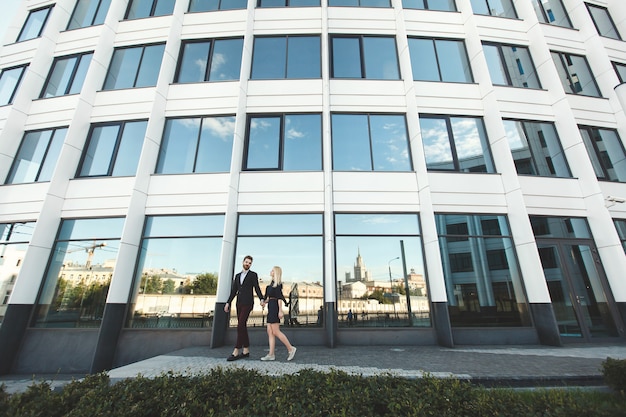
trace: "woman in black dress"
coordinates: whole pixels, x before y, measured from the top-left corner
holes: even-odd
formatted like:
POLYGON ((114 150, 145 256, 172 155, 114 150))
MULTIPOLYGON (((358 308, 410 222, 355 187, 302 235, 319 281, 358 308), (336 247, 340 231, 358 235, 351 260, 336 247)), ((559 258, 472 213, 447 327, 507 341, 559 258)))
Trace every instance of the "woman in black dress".
POLYGON ((280 331, 280 322, 283 317, 283 304, 286 301, 282 292, 282 269, 278 266, 274 266, 270 273, 272 278, 272 282, 266 289, 264 300, 268 308, 267 321, 267 330, 269 342, 269 353, 260 359, 263 361, 271 361, 275 360, 275 338, 278 338, 285 346, 288 350, 288 356, 287 360, 290 361, 294 358, 296 351, 296 347, 292 346, 285 334, 280 331))

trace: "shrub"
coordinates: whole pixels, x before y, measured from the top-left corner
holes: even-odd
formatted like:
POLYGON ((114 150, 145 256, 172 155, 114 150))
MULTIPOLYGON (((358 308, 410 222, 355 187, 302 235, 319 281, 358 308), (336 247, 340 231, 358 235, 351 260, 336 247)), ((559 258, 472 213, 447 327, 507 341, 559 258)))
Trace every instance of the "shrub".
POLYGON ((611 388, 624 394, 626 391, 626 359, 621 360, 608 357, 602 364, 602 371, 605 383, 611 388))

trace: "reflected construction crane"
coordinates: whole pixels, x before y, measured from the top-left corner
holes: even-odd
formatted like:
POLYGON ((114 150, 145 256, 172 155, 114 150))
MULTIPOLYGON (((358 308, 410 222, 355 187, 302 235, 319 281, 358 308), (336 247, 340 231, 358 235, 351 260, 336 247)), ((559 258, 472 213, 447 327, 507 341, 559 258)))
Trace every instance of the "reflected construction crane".
POLYGON ((104 242, 97 244, 96 244, 94 240, 94 244, 86 247, 66 251, 67 254, 83 250, 88 254, 86 264, 85 263, 87 269, 91 268, 91 265, 95 249, 105 247, 107 244, 104 242))

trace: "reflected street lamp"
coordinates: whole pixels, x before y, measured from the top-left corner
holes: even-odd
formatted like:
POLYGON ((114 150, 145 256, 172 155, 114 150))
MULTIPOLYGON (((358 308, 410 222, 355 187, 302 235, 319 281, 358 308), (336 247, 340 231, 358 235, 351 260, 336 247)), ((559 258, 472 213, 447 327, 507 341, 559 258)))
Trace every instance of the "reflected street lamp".
POLYGON ((390 267, 390 263, 395 260, 397 260, 401 257, 398 256, 388 261, 388 269, 390 285, 390 293, 393 294, 392 277, 391 269, 390 267))

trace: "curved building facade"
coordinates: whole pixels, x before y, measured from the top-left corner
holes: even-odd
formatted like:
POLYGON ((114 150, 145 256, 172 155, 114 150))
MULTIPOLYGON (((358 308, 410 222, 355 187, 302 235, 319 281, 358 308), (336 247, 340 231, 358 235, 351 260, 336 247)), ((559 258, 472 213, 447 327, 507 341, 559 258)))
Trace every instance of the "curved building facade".
MULTIPOLYGON (((233 277, 250 254, 263 288, 270 283, 270 268, 281 265, 286 298, 284 330, 295 345, 388 345, 549 344, 625 340, 626 304, 626 113, 626 2, 614 0, 22 0, 0 50, 0 372, 96 372, 189 346, 234 344, 236 321, 224 311, 233 277)), ((257 302, 249 321, 253 350, 266 345, 265 312, 257 302)))

